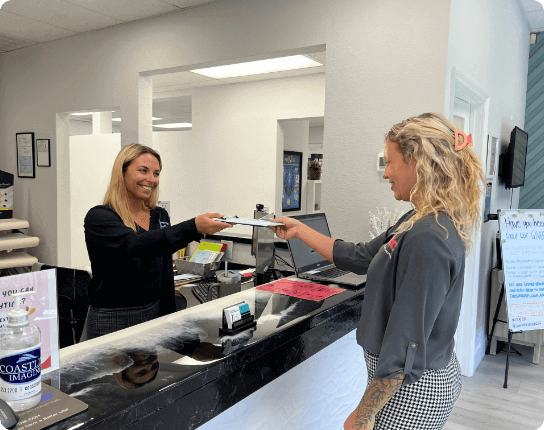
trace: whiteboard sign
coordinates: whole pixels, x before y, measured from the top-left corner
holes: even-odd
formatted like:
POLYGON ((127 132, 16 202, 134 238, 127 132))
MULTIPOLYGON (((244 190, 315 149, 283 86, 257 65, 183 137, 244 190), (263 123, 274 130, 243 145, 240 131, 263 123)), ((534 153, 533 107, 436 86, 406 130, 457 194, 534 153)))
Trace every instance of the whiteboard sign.
POLYGON ((539 329, 544 329, 544 210, 527 210, 519 209, 499 211, 499 218, 501 245, 505 278, 505 287, 509 325, 509 329, 513 331, 525 331, 539 329))

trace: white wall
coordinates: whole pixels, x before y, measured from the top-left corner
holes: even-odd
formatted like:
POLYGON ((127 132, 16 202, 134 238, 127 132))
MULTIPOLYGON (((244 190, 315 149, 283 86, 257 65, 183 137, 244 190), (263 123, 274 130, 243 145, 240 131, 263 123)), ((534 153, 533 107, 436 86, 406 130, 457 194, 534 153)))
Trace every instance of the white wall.
MULTIPOLYGON (((310 126, 309 131, 309 144, 311 145, 322 146, 323 142, 324 131, 324 127, 318 126, 310 126)), ((315 149, 312 147, 310 147, 310 149, 315 149)))
POLYGON ((110 180, 113 163, 121 147, 120 135, 116 133, 110 134, 99 134, 75 136, 70 137, 70 190, 71 232, 71 260, 67 267, 80 267, 90 265, 84 237, 83 221, 85 216, 90 208, 102 204, 105 193, 110 180))
MULTIPOLYGON (((283 153, 283 148, 277 148, 277 122, 286 118, 301 118, 323 115, 325 91, 325 74, 315 74, 304 76, 189 89, 184 91, 183 95, 191 95, 193 126, 191 131, 153 132, 153 147, 158 150, 163 161, 163 170, 161 177, 160 199, 171 201, 172 222, 179 222, 204 212, 220 212, 228 216, 252 217, 256 203, 262 203, 272 211, 276 210, 277 152, 283 153)), ((244 226, 235 226, 229 233, 251 234, 251 228, 244 226)), ((308 120, 304 120, 306 125, 305 144, 307 149, 308 129, 308 120)), ((285 149, 295 150, 295 147, 287 145, 285 149)))
POLYGON ((283 212, 283 161, 276 166, 276 185, 275 192, 276 198, 275 213, 279 216, 283 215, 292 216, 306 214, 307 186, 308 188, 307 177, 307 168, 309 132, 309 120, 287 120, 279 122, 279 127, 281 130, 281 136, 283 136, 283 149, 278 144, 278 150, 282 155, 284 151, 293 151, 302 153, 302 157, 300 177, 300 210, 283 212))
MULTIPOLYGON (((444 103, 449 12, 449 0, 426 2, 415 0, 348 0, 337 2, 322 0, 226 0, 221 2, 168 15, 83 34, 6 53, 0 55, 0 142, 1 148, 0 169, 15 173, 15 132, 34 131, 37 138, 51 138, 52 168, 37 168, 37 179, 15 179, 15 217, 29 219, 32 233, 42 239, 35 253, 41 261, 57 265, 67 260, 63 250, 70 247, 70 233, 63 231, 71 220, 58 207, 66 204, 69 175, 62 171, 69 161, 66 139, 56 142, 56 113, 91 110, 105 110, 120 106, 122 114, 122 143, 137 141, 150 145, 151 118, 143 118, 151 103, 147 94, 140 96, 139 90, 148 88, 141 82, 140 73, 153 74, 168 67, 171 71, 187 70, 195 66, 214 65, 240 59, 253 59, 292 53, 306 47, 327 48, 324 153, 327 171, 334 172, 334 180, 323 184, 323 201, 332 231, 340 237, 355 240, 365 237, 369 228, 366 213, 387 201, 392 208, 396 205, 388 186, 381 182, 375 170, 375 154, 380 151, 384 134, 393 123, 424 111, 441 111, 444 103)), ((202 183, 202 195, 213 197, 210 184, 202 183)))
MULTIPOLYGON (((449 29, 449 40, 447 60, 447 78, 444 110, 449 116, 451 96, 451 75, 453 67, 489 96, 489 110, 488 133, 499 137, 503 154, 506 150, 511 130, 516 125, 523 128, 524 123, 529 45, 529 27, 518 0, 452 0, 449 29)), ((491 221, 483 225, 481 239, 481 251, 474 269, 479 281, 477 286, 466 282, 461 323, 467 332, 464 338, 470 342, 467 360, 462 362, 463 374, 472 375, 482 356, 481 342, 482 334, 486 333, 486 316, 489 305, 487 301, 489 273, 494 264, 493 245, 494 236, 499 227, 496 221, 491 221)), ((510 191, 504 189, 504 184, 495 180, 492 211, 510 207, 510 191)), ((513 207, 517 208, 520 192, 516 190, 513 201, 513 207)))

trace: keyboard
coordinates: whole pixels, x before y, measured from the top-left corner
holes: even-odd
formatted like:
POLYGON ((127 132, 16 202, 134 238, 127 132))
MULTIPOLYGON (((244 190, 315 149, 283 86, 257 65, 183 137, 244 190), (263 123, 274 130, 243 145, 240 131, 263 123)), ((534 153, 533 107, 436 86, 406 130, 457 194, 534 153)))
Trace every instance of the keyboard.
POLYGON ((211 291, 210 297, 210 301, 218 298, 219 288, 219 284, 210 282, 200 282, 191 288, 193 295, 202 303, 208 302, 208 295, 211 291))
POLYGON ((336 278, 345 274, 349 273, 349 271, 344 271, 335 267, 334 267, 332 268, 331 268, 315 274, 316 276, 328 278, 336 278))

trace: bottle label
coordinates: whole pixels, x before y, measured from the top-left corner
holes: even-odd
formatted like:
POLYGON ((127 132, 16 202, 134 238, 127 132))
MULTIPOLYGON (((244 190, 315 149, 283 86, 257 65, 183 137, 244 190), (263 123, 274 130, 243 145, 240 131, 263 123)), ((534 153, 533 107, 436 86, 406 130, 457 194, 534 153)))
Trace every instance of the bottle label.
POLYGON ((6 350, 1 352, 3 356, 0 360, 0 397, 7 401, 21 400, 35 396, 41 392, 41 347, 40 344, 24 350, 6 350))

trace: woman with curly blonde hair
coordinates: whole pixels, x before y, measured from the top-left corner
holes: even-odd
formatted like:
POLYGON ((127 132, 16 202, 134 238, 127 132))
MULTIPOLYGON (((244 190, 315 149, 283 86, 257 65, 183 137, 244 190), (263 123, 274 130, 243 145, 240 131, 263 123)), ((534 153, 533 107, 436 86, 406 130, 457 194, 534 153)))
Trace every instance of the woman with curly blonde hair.
POLYGON ((389 180, 396 199, 413 203, 413 209, 401 217, 396 224, 370 242, 355 244, 329 238, 292 218, 277 218, 284 226, 274 228, 277 235, 286 240, 298 238, 341 269, 367 275, 362 314, 357 331, 357 341, 363 347, 368 375, 368 386, 359 404, 343 424, 345 429, 401 430, 405 429, 434 430, 443 428, 460 393, 461 387, 460 367, 454 351, 454 339, 461 307, 466 253, 470 250, 472 233, 479 225, 481 197, 484 179, 482 166, 473 148, 472 135, 467 136, 442 115, 427 113, 395 124, 385 136, 385 150, 386 168, 382 177, 389 180))

